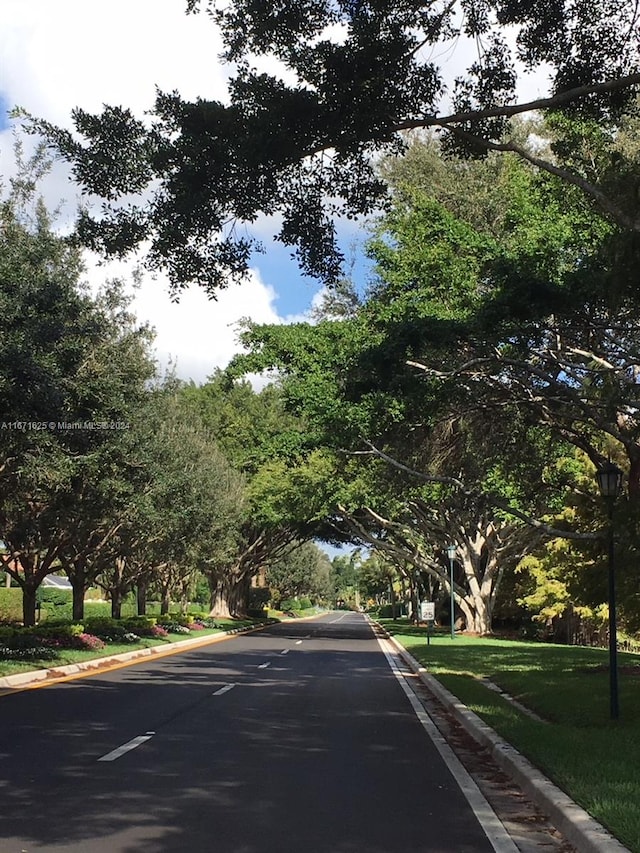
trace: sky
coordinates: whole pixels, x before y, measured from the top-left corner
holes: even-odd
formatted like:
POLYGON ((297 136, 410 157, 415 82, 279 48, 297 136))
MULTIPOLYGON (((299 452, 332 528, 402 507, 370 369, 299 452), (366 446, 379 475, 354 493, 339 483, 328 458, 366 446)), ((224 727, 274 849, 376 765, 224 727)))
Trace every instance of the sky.
MULTIPOLYGON (((213 24, 203 14, 186 16, 184 0, 111 0, 106 4, 80 0, 0 0, 0 173, 6 177, 12 170, 12 133, 6 110, 19 105, 32 114, 69 128, 71 111, 75 106, 98 113, 104 104, 127 106, 140 116, 153 105, 156 86, 166 91, 178 90, 185 98, 205 97, 224 99, 226 91, 226 69, 218 60, 221 45, 213 24)), ((161 369, 172 359, 179 377, 202 383, 218 367, 224 367, 238 349, 237 321, 246 317, 260 323, 280 323, 302 319, 319 297, 319 283, 300 275, 288 248, 270 242, 270 232, 264 223, 265 254, 255 254, 249 280, 222 292, 214 302, 195 286, 182 294, 178 304, 171 300, 165 278, 145 276, 133 302, 137 316, 156 328, 156 353, 161 369)), ((44 186, 45 199, 54 207, 64 198, 63 218, 73 219, 78 197, 63 165, 58 164, 44 186)), ((131 263, 99 265, 97 258, 87 257, 87 279, 95 286, 110 276, 130 277, 131 263)))

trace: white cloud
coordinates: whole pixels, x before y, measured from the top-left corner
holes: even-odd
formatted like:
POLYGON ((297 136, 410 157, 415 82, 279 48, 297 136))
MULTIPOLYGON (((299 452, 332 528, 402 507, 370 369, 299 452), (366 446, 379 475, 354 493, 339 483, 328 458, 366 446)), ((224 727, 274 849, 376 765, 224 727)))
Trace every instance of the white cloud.
POLYGON ((156 348, 160 364, 165 366, 170 357, 176 363, 176 372, 182 378, 189 378, 201 383, 217 368, 224 368, 234 354, 241 350, 237 340, 239 321, 245 317, 259 323, 276 323, 281 322, 273 306, 276 295, 274 291, 262 283, 257 273, 252 271, 248 280, 241 285, 221 292, 215 302, 208 299, 201 289, 193 287, 185 291, 177 304, 170 301, 166 287, 159 281, 146 280, 136 295, 134 307, 140 317, 152 317, 157 334, 156 348))
POLYGON ((127 105, 140 115, 153 104, 155 84, 165 90, 179 89, 184 97, 225 97, 226 85, 224 70, 217 58, 221 43, 214 27, 204 15, 188 16, 184 14, 185 4, 175 0, 112 0, 108 3, 97 3, 80 0, 4 0, 0 6, 0 54, 3 58, 1 88, 17 103, 36 115, 69 126, 71 109, 75 106, 97 111, 103 103, 127 105))
MULTIPOLYGON (((194 286, 183 291, 178 302, 172 301, 166 276, 142 274, 137 289, 131 284, 132 308, 138 319, 151 323, 156 333, 155 350, 161 373, 171 363, 175 365, 177 376, 201 383, 218 368, 226 367, 233 355, 241 351, 238 341, 239 322, 246 317, 257 323, 278 324, 289 320, 280 317, 274 307, 276 292, 261 281, 258 271, 253 270, 243 284, 219 292, 217 300, 208 299, 203 290, 194 286)), ((120 278, 133 283, 133 262, 116 262, 102 264, 95 258, 88 257, 85 278, 94 292, 109 278, 120 278)))

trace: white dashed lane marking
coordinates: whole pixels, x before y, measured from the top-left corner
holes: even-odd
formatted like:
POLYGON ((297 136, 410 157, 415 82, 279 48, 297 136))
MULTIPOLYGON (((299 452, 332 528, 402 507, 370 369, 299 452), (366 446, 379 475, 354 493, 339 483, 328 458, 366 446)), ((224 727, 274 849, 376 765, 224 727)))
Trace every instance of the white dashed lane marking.
POLYGON ((123 755, 141 745, 150 739, 156 732, 148 732, 143 736, 139 736, 133 739, 112 751, 99 758, 98 761, 113 761, 119 758, 123 755))
POLYGON ((234 688, 237 685, 234 683, 224 685, 224 686, 213 692, 212 696, 217 696, 222 695, 227 692, 234 688))

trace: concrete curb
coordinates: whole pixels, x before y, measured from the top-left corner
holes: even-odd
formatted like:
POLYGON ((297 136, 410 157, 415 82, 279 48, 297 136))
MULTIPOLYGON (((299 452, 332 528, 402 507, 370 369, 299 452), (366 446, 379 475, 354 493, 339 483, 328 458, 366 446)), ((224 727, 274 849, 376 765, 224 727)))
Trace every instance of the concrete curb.
POLYGON ((504 740, 456 697, 445 688, 393 637, 382 626, 378 626, 413 672, 417 674, 425 685, 456 718, 468 733, 482 746, 487 749, 498 765, 516 781, 527 795, 552 821, 557 828, 580 853, 631 853, 626 848, 582 808, 546 777, 512 746, 504 740))
POLYGON ((8 676, 0 677, 0 690, 8 690, 26 687, 30 685, 37 685, 80 673, 90 674, 117 664, 134 664, 146 658, 168 655, 215 643, 240 633, 246 633, 275 623, 265 622, 250 626, 232 629, 203 637, 194 637, 164 645, 134 650, 129 652, 97 658, 79 663, 23 672, 8 676))

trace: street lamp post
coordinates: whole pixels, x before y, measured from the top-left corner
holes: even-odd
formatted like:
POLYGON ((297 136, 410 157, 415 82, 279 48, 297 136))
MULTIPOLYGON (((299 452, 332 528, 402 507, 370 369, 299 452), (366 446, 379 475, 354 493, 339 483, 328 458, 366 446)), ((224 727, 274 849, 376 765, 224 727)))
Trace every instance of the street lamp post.
POLYGON ((623 475, 622 471, 610 460, 598 469, 596 473, 598 484, 602 497, 606 501, 608 509, 608 530, 607 534, 608 550, 608 596, 609 618, 609 676, 610 698, 610 719, 619 719, 618 681, 617 654, 616 593, 615 582, 613 510, 615 501, 621 492, 623 475))
POLYGON ((450 578, 450 610, 451 632, 451 640, 455 639, 455 613, 454 590, 454 560, 456 553, 456 548, 454 544, 447 546, 447 555, 449 560, 450 578))

